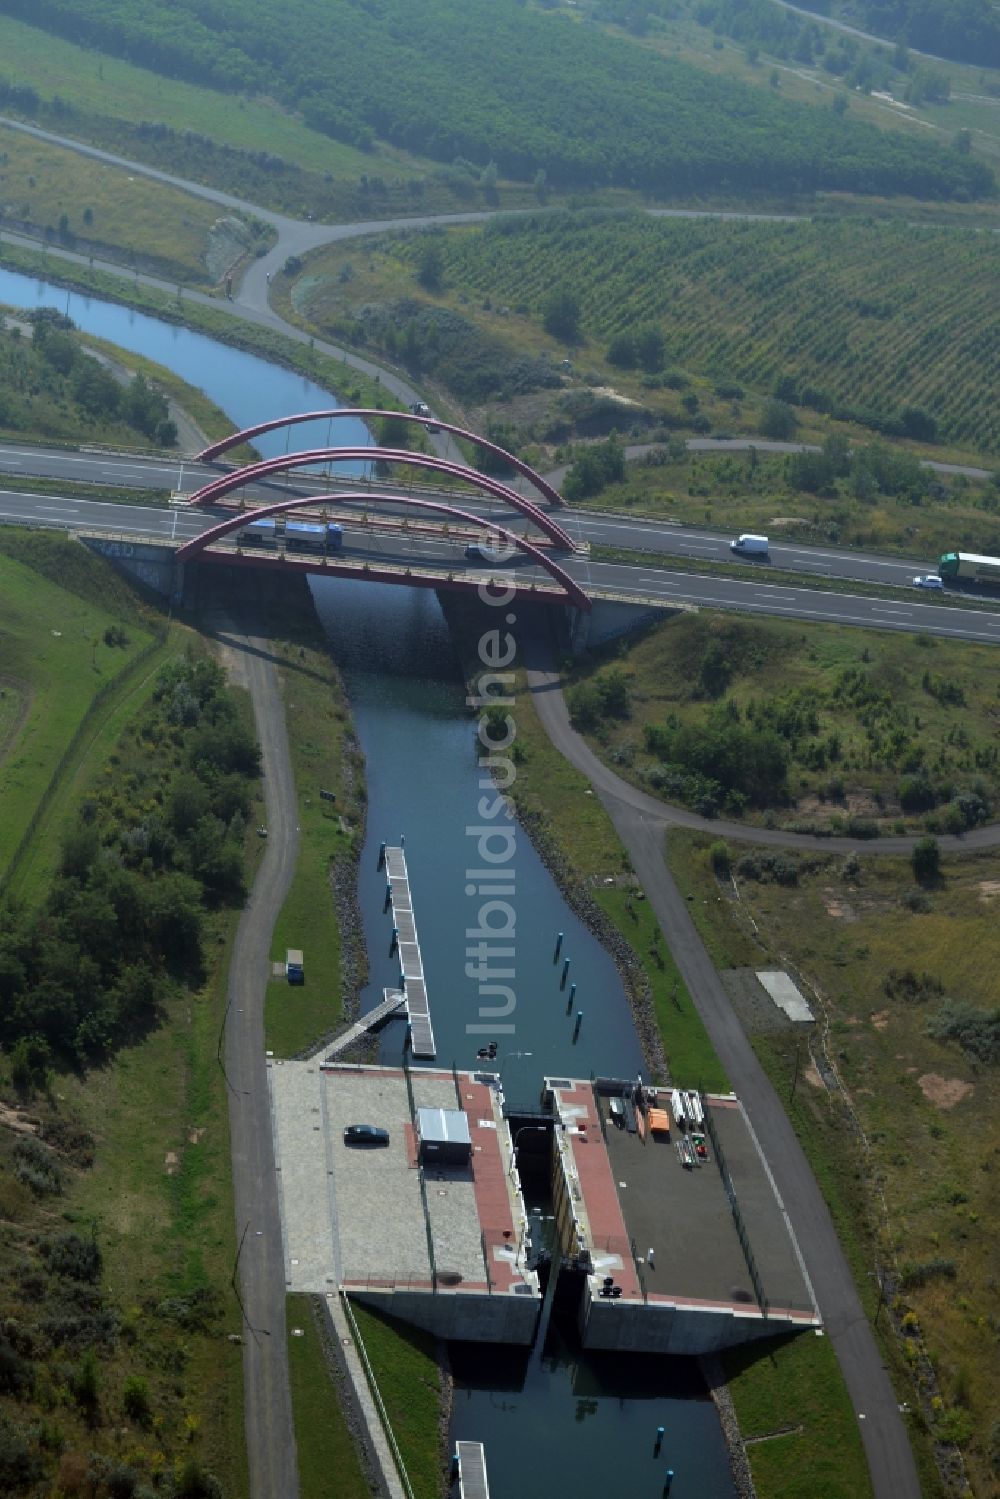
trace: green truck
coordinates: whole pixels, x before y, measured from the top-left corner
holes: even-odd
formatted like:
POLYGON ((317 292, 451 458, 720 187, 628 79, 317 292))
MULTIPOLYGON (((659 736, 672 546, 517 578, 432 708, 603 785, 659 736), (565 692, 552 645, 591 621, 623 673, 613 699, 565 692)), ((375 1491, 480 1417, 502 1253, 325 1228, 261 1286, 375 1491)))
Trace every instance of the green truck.
POLYGON ((991 586, 1000 587, 1000 559, 982 555, 959 552, 950 552, 940 556, 938 572, 944 582, 965 582, 983 586, 991 586))

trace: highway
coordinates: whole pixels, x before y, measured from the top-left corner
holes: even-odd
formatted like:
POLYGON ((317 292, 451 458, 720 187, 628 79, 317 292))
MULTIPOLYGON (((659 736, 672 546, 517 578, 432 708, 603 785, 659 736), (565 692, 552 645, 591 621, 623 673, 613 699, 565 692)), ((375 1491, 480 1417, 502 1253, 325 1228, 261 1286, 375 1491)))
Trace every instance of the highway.
MULTIPOLYGON (((56 479, 120 487, 163 489, 188 494, 220 473, 222 465, 203 465, 182 457, 163 458, 88 450, 69 451, 20 444, 0 446, 0 473, 16 476, 56 479)), ((733 560, 729 545, 733 534, 657 519, 587 510, 566 510, 558 516, 575 537, 591 546, 721 562, 733 560)), ((769 568, 827 578, 837 578, 911 588, 913 576, 936 569, 937 557, 894 557, 829 546, 815 546, 772 538, 770 559, 757 564, 765 574, 769 568)), ((479 499, 462 500, 465 507, 479 510, 501 524, 519 525, 522 519, 511 511, 479 499)), ((249 487, 248 493, 262 500, 286 489, 284 481, 249 487)), ((0 517, 8 510, 11 495, 0 490, 0 517)), ((454 491, 425 491, 454 501, 454 491)), ((533 494, 527 482, 517 486, 526 496, 533 494)), ((309 490, 293 480, 291 490, 309 490)), ((62 502, 52 497, 53 508, 62 502)), ((703 450, 704 439, 695 439, 703 450)))
MULTIPOLYGON (((769 581, 774 565, 804 571, 813 563, 813 576, 837 577, 832 568, 861 566, 867 582, 910 584, 914 564, 792 546, 774 548, 772 565, 759 564, 760 580, 726 576, 725 571, 700 573, 665 567, 659 559, 670 554, 665 543, 674 541, 678 556, 723 561, 731 558, 727 542, 716 535, 654 526, 653 539, 663 543, 658 553, 641 562, 603 561, 585 557, 558 560, 587 591, 655 603, 691 605, 885 630, 909 631, 1000 645, 1000 608, 958 608, 912 589, 906 597, 890 598, 769 581)), ((0 521, 88 531, 121 532, 179 546, 207 529, 223 512, 154 508, 0 490, 0 521)), ((345 524, 344 555, 403 565, 416 563, 440 569, 443 575, 465 571, 481 576, 484 565, 465 561, 463 541, 373 533, 362 524, 345 524)), ((579 528, 592 543, 617 532, 618 519, 581 517, 593 523, 579 528)), ((522 582, 546 582, 546 574, 520 558, 506 566, 522 582)))

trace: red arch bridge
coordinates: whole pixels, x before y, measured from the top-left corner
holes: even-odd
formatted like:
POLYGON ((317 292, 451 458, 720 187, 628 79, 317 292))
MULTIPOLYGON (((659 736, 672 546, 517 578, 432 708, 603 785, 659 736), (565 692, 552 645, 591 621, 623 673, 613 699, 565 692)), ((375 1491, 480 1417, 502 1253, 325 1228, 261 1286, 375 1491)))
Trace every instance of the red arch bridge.
MULTIPOLYGON (((571 535, 539 504, 496 478, 452 459, 391 447, 328 446, 258 461, 227 471, 203 485, 190 496, 189 506, 196 509, 233 504, 229 497, 243 490, 239 508, 179 548, 177 560, 255 567, 281 566, 287 569, 429 587, 474 590, 489 584, 588 611, 592 605, 586 592, 556 559, 556 554, 576 551, 571 535), (245 506, 247 486, 272 485, 278 476, 289 478, 293 470, 347 461, 399 465, 468 485, 524 519, 524 535, 452 502, 452 490, 425 493, 338 489, 321 495, 301 493, 261 505, 245 506), (252 523, 297 510, 321 510, 325 523, 333 516, 350 524, 358 505, 366 510, 356 529, 368 529, 373 536, 392 531, 405 550, 391 558, 383 552, 320 548, 322 556, 291 556, 274 531, 275 550, 265 553, 258 544, 245 551, 241 531, 252 523), (433 547, 452 547, 474 540, 485 546, 478 556, 465 556, 460 566, 432 555, 433 547), (530 577, 496 567, 517 553, 534 566, 530 577), (445 516, 445 527, 408 520, 410 509, 445 516), (400 510, 404 518, 380 512, 400 510)), ((250 427, 206 448, 198 457, 207 460, 264 433, 318 419, 388 417, 447 430, 479 446, 526 478, 547 502, 561 506, 565 503, 551 485, 516 457, 483 438, 427 416, 364 409, 339 408, 333 411, 303 413, 250 427)))

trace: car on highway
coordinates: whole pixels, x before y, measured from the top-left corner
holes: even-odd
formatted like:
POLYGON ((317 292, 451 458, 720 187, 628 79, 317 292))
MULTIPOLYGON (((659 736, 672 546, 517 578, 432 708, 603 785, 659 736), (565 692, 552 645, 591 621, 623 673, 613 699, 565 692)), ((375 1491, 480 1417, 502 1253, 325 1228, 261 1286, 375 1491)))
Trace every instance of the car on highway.
POLYGON ((926 575, 917 575, 912 580, 915 587, 926 589, 939 590, 943 588, 943 581, 937 574, 928 574, 926 575))
POLYGON ((478 561, 487 563, 491 565, 501 565, 510 560, 511 551, 494 549, 487 544, 474 542, 465 547, 465 558, 469 561, 478 561))
POLYGON ((369 1124, 353 1124, 344 1128, 344 1145, 361 1146, 387 1146, 390 1141, 389 1130, 369 1124))

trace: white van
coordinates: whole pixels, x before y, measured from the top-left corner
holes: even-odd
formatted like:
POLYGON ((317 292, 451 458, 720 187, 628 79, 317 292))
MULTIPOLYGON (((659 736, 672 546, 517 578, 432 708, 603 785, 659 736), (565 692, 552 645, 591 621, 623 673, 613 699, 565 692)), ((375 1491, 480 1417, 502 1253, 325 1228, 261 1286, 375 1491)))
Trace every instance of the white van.
POLYGON ((769 545, 767 536, 750 533, 744 533, 730 543, 731 551, 744 555, 769 556, 769 545))

